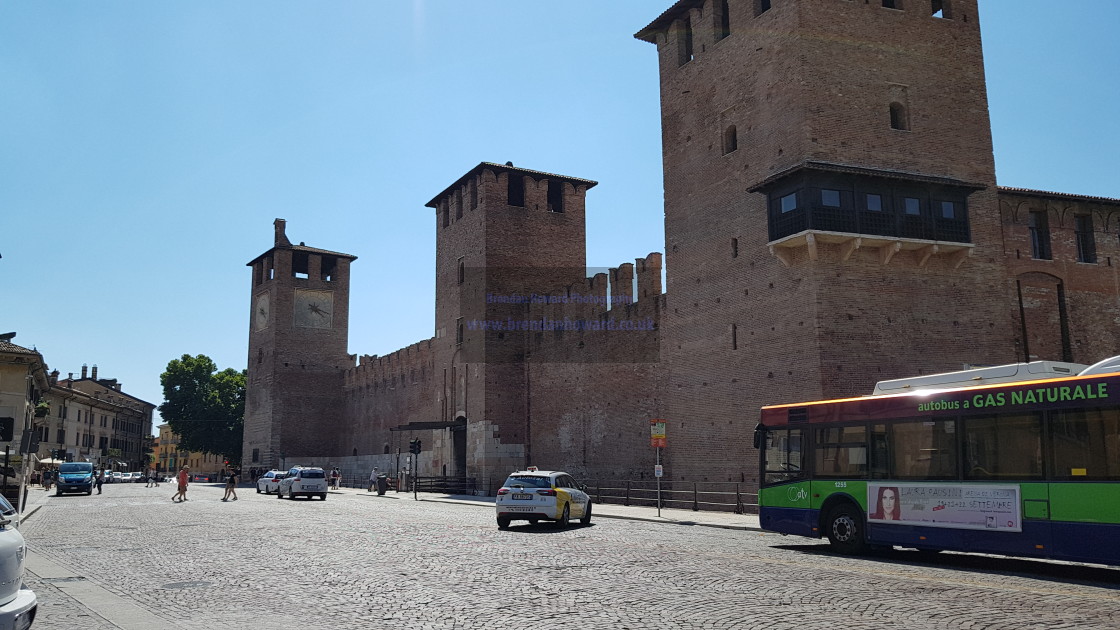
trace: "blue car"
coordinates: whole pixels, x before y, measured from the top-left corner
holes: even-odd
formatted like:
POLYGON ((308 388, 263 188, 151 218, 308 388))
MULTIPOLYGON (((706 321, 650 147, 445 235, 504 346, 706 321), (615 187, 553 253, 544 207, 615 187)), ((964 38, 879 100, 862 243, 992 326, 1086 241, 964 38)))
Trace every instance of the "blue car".
POLYGON ((57 472, 56 489, 56 496, 68 493, 84 492, 88 495, 92 494, 94 482, 94 475, 93 464, 88 462, 70 462, 61 464, 57 472))

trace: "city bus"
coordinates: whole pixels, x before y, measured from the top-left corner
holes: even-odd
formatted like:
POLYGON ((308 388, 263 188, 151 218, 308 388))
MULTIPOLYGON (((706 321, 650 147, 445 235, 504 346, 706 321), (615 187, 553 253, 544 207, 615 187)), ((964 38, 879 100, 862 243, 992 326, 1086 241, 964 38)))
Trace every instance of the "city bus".
POLYGON ((761 528, 779 533, 827 539, 836 552, 855 555, 871 547, 905 547, 928 551, 948 550, 1120 565, 1120 361, 1114 358, 1070 375, 990 384, 978 377, 970 380, 984 384, 965 387, 916 387, 905 393, 765 406, 753 440, 760 453, 759 511, 761 528))

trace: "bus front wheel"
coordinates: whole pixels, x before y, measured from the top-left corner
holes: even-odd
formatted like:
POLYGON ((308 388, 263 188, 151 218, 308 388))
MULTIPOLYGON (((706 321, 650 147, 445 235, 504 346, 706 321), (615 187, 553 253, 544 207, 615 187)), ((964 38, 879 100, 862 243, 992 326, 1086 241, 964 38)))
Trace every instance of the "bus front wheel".
POLYGON ((861 510, 851 504, 845 503, 831 509, 825 523, 827 536, 832 547, 837 552, 848 555, 861 553, 866 550, 866 543, 864 535, 864 522, 861 510))

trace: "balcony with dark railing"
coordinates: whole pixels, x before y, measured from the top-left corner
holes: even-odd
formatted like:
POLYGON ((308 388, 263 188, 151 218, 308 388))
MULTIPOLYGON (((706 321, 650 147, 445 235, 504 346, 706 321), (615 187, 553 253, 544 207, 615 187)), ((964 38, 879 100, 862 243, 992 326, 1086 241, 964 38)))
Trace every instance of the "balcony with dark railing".
MULTIPOLYGON (((919 266, 924 266, 932 256, 947 256, 952 267, 956 267, 973 251, 967 218, 950 218, 925 211, 915 214, 897 211, 856 210, 850 207, 831 207, 818 203, 802 205, 782 213, 780 203, 773 203, 769 212, 769 245, 771 253, 788 266, 792 263, 794 249, 807 248, 809 260, 818 260, 818 244, 825 243, 840 245, 841 259, 846 260, 858 249, 878 249, 881 264, 887 264, 898 251, 916 251, 919 266)), ((963 207, 956 212, 964 214, 963 207)))

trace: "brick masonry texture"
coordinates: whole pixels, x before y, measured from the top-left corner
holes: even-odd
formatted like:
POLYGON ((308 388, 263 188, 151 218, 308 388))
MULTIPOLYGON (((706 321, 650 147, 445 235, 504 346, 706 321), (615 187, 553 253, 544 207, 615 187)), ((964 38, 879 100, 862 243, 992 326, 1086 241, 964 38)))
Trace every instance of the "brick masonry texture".
POLYGON ((412 436, 424 440, 421 474, 465 475, 486 480, 530 464, 598 478, 647 478, 654 457, 647 436, 649 418, 667 419, 666 481, 758 482, 757 458, 750 439, 762 405, 869 393, 877 380, 1027 360, 1097 361, 1120 350, 1117 260, 1120 201, 996 186, 976 0, 946 0, 946 17, 931 16, 930 3, 907 0, 901 10, 850 0, 774 0, 766 12, 753 0, 727 1, 728 35, 720 38, 723 3, 717 0, 681 0, 636 35, 656 46, 661 84, 667 287, 661 292, 662 255, 656 252, 590 277, 585 269, 585 195, 597 182, 484 161, 431 200, 437 241, 435 335, 384 357, 346 355, 349 256, 329 284, 279 273, 267 281, 267 267, 290 268, 291 246, 278 236, 277 247, 254 261, 254 295, 271 290, 274 326, 250 332, 245 458, 256 448, 271 462, 279 455, 387 463, 412 436), (871 173, 897 187, 924 190, 935 180, 965 193, 969 233, 968 244, 824 234, 775 246, 768 233, 768 191, 808 172, 809 163, 871 173), (479 331, 462 323, 497 313, 532 320, 627 318, 652 322, 649 334, 607 335, 590 331, 479 331), (335 323, 329 331, 291 326, 292 292, 306 285, 335 291, 335 323), (634 297, 624 305, 532 304, 487 308, 483 293, 634 297), (1032 256, 1031 212, 1047 216, 1052 257, 1032 256), (1091 216, 1096 260, 1078 262, 1078 216, 1091 216), (890 104, 902 105, 904 125, 891 125, 890 104), (685 35, 691 35, 692 57, 684 54, 685 35))

